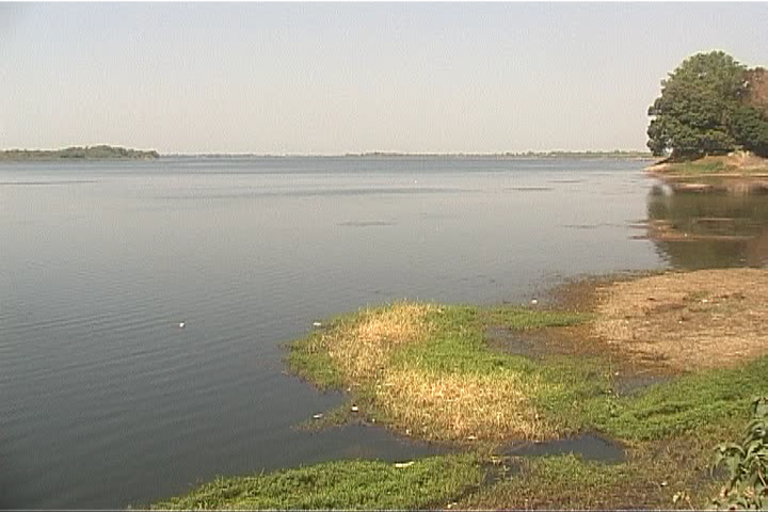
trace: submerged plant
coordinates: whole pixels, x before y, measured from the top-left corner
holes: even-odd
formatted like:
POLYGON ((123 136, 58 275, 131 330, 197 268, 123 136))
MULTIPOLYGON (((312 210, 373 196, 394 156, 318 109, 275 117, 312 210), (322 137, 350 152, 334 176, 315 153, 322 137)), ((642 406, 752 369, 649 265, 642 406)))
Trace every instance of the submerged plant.
POLYGON ((727 468, 729 475, 728 481, 724 487, 719 498, 713 501, 718 508, 756 510, 768 510, 768 430, 768 397, 763 397, 752 401, 752 419, 747 428, 747 434, 741 443, 723 443, 716 448, 716 454, 713 470, 723 465, 727 468))

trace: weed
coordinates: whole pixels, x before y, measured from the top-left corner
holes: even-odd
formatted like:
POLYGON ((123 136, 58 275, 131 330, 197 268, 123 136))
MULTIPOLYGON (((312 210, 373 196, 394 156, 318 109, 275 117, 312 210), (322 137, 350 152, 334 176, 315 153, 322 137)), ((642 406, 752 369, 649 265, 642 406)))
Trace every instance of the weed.
POLYGON ((753 401, 752 406, 752 419, 747 428, 747 433, 741 443, 722 443, 717 448, 713 470, 724 464, 729 472, 728 480, 719 497, 713 502, 719 507, 724 507, 729 509, 738 508, 750 510, 763 510, 768 509, 768 398, 760 398, 753 401))

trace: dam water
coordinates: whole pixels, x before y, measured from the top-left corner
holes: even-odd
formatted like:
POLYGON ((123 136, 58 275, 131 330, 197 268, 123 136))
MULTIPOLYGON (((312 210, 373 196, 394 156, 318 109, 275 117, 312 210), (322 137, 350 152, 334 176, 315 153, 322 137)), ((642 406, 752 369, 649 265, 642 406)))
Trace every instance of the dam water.
POLYGON ((222 475, 235 475, 341 458, 359 457, 398 460, 439 452, 442 448, 402 439, 382 429, 357 426, 310 433, 292 427, 343 400, 339 393, 321 393, 285 372, 285 343, 307 333, 315 320, 400 298, 468 303, 527 303, 563 280, 589 274, 670 267, 765 266, 768 256, 768 211, 761 197, 670 196, 642 171, 647 162, 603 159, 403 158, 164 158, 157 161, 0 163, 0 508, 120 508, 145 504, 189 490, 191 485, 222 475))

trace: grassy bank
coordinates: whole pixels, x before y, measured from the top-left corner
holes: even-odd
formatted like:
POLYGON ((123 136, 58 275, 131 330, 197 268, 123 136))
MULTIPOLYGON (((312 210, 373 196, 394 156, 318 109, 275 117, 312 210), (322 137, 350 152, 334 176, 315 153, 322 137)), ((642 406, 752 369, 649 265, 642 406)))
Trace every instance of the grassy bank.
POLYGON ((205 509, 210 510, 233 509, 247 510, 258 509, 341 509, 345 510, 378 509, 420 509, 440 506, 479 486, 483 473, 476 456, 465 454, 433 457, 415 461, 393 464, 376 461, 340 461, 246 477, 221 478, 198 488, 187 495, 156 504, 152 509, 175 510, 205 509))
POLYGON ((739 339, 762 340, 750 330, 762 330, 760 286, 753 286, 765 271, 722 271, 716 276, 700 273, 649 276, 595 285, 590 293, 581 293, 581 313, 570 310, 548 311, 535 307, 485 307, 399 302, 338 317, 291 345, 288 358, 291 369, 319 387, 349 390, 347 410, 329 415, 335 421, 376 421, 404 435, 452 443, 464 454, 428 458, 405 465, 355 461, 333 463, 251 477, 219 480, 159 507, 204 508, 413 508, 457 506, 461 508, 696 508, 708 507, 723 481, 711 478, 709 470, 716 444, 739 437, 749 420, 749 403, 755 396, 768 394, 768 355, 752 351, 749 357, 724 357, 739 339), (586 460, 571 454, 534 458, 509 455, 505 447, 526 440, 542 441, 580 433, 597 432, 625 446, 626 459, 614 465, 586 460), (674 318, 677 330, 666 326, 670 313, 700 316, 698 326, 716 325, 721 313, 735 320, 730 330, 719 332, 723 342, 715 346, 674 318), (659 340, 647 353, 636 349, 643 344, 612 324, 624 305, 638 312, 647 331, 659 340), (693 350, 704 350, 722 364, 697 363, 683 369, 673 358, 681 343, 693 350), (664 377, 625 391, 626 384, 650 373, 664 377), (631 304, 634 295, 654 306, 643 309, 631 304), (709 284, 706 293, 698 288, 702 280, 709 284), (533 343, 543 350, 527 350, 533 343), (739 320, 745 313, 753 322, 739 320))

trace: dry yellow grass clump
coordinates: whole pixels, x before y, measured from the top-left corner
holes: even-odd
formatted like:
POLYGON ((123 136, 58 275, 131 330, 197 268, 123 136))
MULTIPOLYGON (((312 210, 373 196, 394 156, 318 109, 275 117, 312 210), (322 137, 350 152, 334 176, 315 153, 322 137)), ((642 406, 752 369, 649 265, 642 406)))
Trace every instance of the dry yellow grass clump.
POLYGON ((392 354, 407 345, 428 342, 432 336, 445 336, 429 315, 444 311, 437 306, 402 301, 385 307, 361 311, 339 322, 321 336, 319 341, 341 373, 347 386, 360 387, 369 391, 376 407, 392 425, 404 432, 435 440, 459 441, 484 440, 496 441, 511 438, 542 438, 548 431, 529 402, 540 386, 539 380, 529 375, 523 376, 509 369, 493 370, 485 373, 477 371, 437 370, 428 366, 412 366, 406 363, 392 364, 392 354))
POLYGON ((598 319, 594 324, 595 333, 628 352, 644 359, 657 361, 677 370, 729 366, 768 353, 768 271, 757 269, 717 269, 682 273, 671 273, 616 283, 598 289, 598 319))
POLYGON ((484 440, 494 441, 512 438, 536 439, 551 435, 547 427, 530 404, 529 399, 540 386, 540 382, 522 378, 514 372, 507 371, 490 375, 457 373, 441 374, 407 369, 387 372, 381 385, 377 390, 376 398, 396 426, 412 429, 414 434, 431 439, 459 441, 484 440))
POLYGON ((431 329, 426 316, 437 308, 435 305, 406 302, 396 302, 389 307, 360 312, 360 317, 338 326, 333 330, 323 335, 321 342, 327 347, 328 353, 346 377, 355 383, 377 376, 384 369, 394 347, 410 342, 414 342, 424 339, 431 329))

